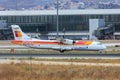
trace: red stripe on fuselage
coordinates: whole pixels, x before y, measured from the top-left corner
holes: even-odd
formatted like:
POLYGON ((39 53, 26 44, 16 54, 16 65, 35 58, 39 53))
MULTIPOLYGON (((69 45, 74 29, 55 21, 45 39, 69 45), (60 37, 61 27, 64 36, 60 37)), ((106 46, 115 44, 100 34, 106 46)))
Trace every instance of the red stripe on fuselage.
MULTIPOLYGON (((47 46, 49 43, 50 45, 60 45, 61 44, 61 45, 68 45, 63 43, 65 43, 57 42, 57 41, 42 41, 42 40, 41 41, 23 41, 23 40, 12 40, 11 42, 12 42, 13 44, 19 44, 19 45, 22 45, 22 44, 35 44, 35 45, 39 45, 39 44, 46 44, 47 46)), ((92 41, 77 41, 73 45, 90 45, 92 43, 92 41)), ((72 44, 71 45, 72 45, 72 44)))

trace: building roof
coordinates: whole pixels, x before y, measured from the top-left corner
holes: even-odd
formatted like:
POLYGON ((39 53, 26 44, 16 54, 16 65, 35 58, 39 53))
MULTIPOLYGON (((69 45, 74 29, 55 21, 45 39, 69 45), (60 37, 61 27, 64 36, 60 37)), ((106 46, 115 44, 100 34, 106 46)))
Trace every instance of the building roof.
MULTIPOLYGON (((59 15, 100 15, 98 14, 102 15, 109 14, 107 15, 112 14, 120 14, 120 9, 88 9, 86 10, 59 10, 59 15)), ((56 15, 57 13, 56 12, 58 11, 54 10, 23 10, 19 11, 0 11, 0 16, 19 16, 34 15, 56 15)))

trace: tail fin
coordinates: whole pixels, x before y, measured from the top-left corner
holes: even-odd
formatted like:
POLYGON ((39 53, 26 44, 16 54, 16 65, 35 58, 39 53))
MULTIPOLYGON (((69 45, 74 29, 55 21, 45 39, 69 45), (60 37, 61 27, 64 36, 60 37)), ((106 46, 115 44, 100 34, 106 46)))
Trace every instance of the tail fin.
POLYGON ((21 28, 17 25, 11 25, 14 36, 14 39, 17 40, 30 40, 31 38, 23 32, 22 32, 21 28))

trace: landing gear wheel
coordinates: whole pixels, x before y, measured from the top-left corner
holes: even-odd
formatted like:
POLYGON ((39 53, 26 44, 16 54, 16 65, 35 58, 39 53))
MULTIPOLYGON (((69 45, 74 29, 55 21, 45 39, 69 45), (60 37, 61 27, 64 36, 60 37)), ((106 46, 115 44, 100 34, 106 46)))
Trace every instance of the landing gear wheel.
POLYGON ((99 53, 102 54, 104 52, 101 50, 99 50, 99 53))

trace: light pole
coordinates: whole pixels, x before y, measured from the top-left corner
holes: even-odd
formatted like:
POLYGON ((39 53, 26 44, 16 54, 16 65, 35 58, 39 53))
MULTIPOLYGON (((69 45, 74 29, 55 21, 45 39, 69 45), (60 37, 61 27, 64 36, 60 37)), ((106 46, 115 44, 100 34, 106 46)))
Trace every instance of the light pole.
POLYGON ((16 0, 16 10, 18 10, 18 1, 16 0))
POLYGON ((56 27, 57 33, 57 39, 59 36, 59 0, 57 0, 57 18, 56 16, 57 20, 57 29, 56 27))

